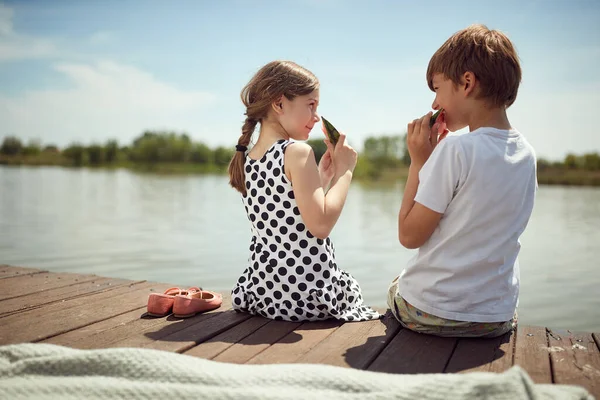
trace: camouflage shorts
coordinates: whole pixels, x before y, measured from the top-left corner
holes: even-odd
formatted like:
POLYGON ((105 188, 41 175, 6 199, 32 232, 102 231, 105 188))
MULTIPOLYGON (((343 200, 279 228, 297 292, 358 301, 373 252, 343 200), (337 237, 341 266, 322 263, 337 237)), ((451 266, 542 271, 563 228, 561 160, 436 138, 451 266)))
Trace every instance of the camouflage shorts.
POLYGON ((457 321, 441 318, 424 312, 418 309, 407 302, 398 294, 398 277, 391 282, 388 291, 388 304, 393 314, 403 327, 419 333, 423 333, 445 337, 488 337, 488 338, 500 336, 516 328, 517 324, 517 313, 515 312, 513 319, 503 322, 486 323, 457 321))

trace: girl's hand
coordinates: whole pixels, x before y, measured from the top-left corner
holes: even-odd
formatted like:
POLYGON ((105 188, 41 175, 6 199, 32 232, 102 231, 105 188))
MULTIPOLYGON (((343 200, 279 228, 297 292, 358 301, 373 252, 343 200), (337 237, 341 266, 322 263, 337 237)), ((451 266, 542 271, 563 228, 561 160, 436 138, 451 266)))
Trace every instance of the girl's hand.
POLYGON ((328 149, 331 150, 333 163, 335 167, 335 174, 338 178, 343 175, 348 171, 352 172, 357 164, 357 152, 350 146, 346 142, 346 134, 340 133, 339 139, 335 147, 328 143, 328 149))
POLYGON ((335 172, 332 155, 333 151, 333 147, 327 138, 324 141, 327 147, 326 153, 322 156, 318 166, 319 173, 321 180, 322 186, 324 190, 328 187, 335 174, 335 172))

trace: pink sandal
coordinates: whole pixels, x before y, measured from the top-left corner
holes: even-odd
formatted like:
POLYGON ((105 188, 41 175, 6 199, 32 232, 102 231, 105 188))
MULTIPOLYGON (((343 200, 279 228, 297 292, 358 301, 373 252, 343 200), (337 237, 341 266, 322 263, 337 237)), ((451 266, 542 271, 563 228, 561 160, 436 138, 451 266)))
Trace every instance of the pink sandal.
POLYGON ((147 311, 148 315, 156 317, 163 317, 171 313, 174 304, 174 300, 177 295, 185 295, 193 293, 200 292, 200 288, 196 287, 191 287, 186 290, 183 290, 177 287, 166 289, 166 291, 162 294, 158 293, 151 293, 148 298, 147 311))
POLYGON ((220 307, 222 303, 222 295, 218 293, 207 291, 199 291, 183 295, 176 295, 173 306, 173 315, 178 318, 188 318, 200 313, 212 310, 220 307))

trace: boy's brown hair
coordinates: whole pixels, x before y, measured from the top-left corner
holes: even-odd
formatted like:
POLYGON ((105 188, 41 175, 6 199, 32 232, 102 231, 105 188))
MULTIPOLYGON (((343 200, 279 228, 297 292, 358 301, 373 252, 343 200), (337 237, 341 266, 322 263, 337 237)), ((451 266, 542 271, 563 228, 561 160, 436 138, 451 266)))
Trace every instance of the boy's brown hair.
POLYGON ((453 81, 455 85, 460 84, 463 74, 469 71, 473 73, 479 82, 479 88, 478 97, 486 100, 493 106, 508 108, 516 99, 522 74, 517 52, 509 39, 503 32, 488 29, 485 25, 472 25, 454 34, 435 52, 429 63, 427 71, 427 79, 429 87, 433 91, 433 75, 440 72, 453 81))

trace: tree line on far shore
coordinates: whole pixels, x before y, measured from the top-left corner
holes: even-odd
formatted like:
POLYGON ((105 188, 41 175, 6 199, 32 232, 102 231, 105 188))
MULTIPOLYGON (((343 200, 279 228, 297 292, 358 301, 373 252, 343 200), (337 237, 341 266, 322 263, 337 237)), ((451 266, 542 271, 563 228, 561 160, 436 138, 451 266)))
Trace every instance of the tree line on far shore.
MULTIPOLYGON (((62 149, 55 145, 32 141, 24 144, 17 136, 5 136, 0 147, 0 164, 58 165, 78 167, 85 166, 97 167, 104 166, 144 166, 150 169, 155 166, 159 171, 161 165, 181 165, 196 166, 195 170, 211 172, 224 172, 235 150, 233 146, 212 148, 201 142, 193 141, 188 134, 166 131, 146 131, 134 139, 131 144, 122 146, 115 140, 109 140, 104 143, 93 143, 88 145, 73 143, 62 149)), ((364 140, 355 175, 378 179, 387 170, 396 170, 410 166, 410 157, 406 149, 406 134, 369 136, 364 140)), ((600 155, 597 151, 581 155, 569 154, 561 161, 550 161, 543 158, 538 159, 538 171, 542 173, 550 171, 600 171, 600 155)), ((313 139, 306 142, 312 146, 318 162, 326 150, 326 146, 321 139, 313 139)))

